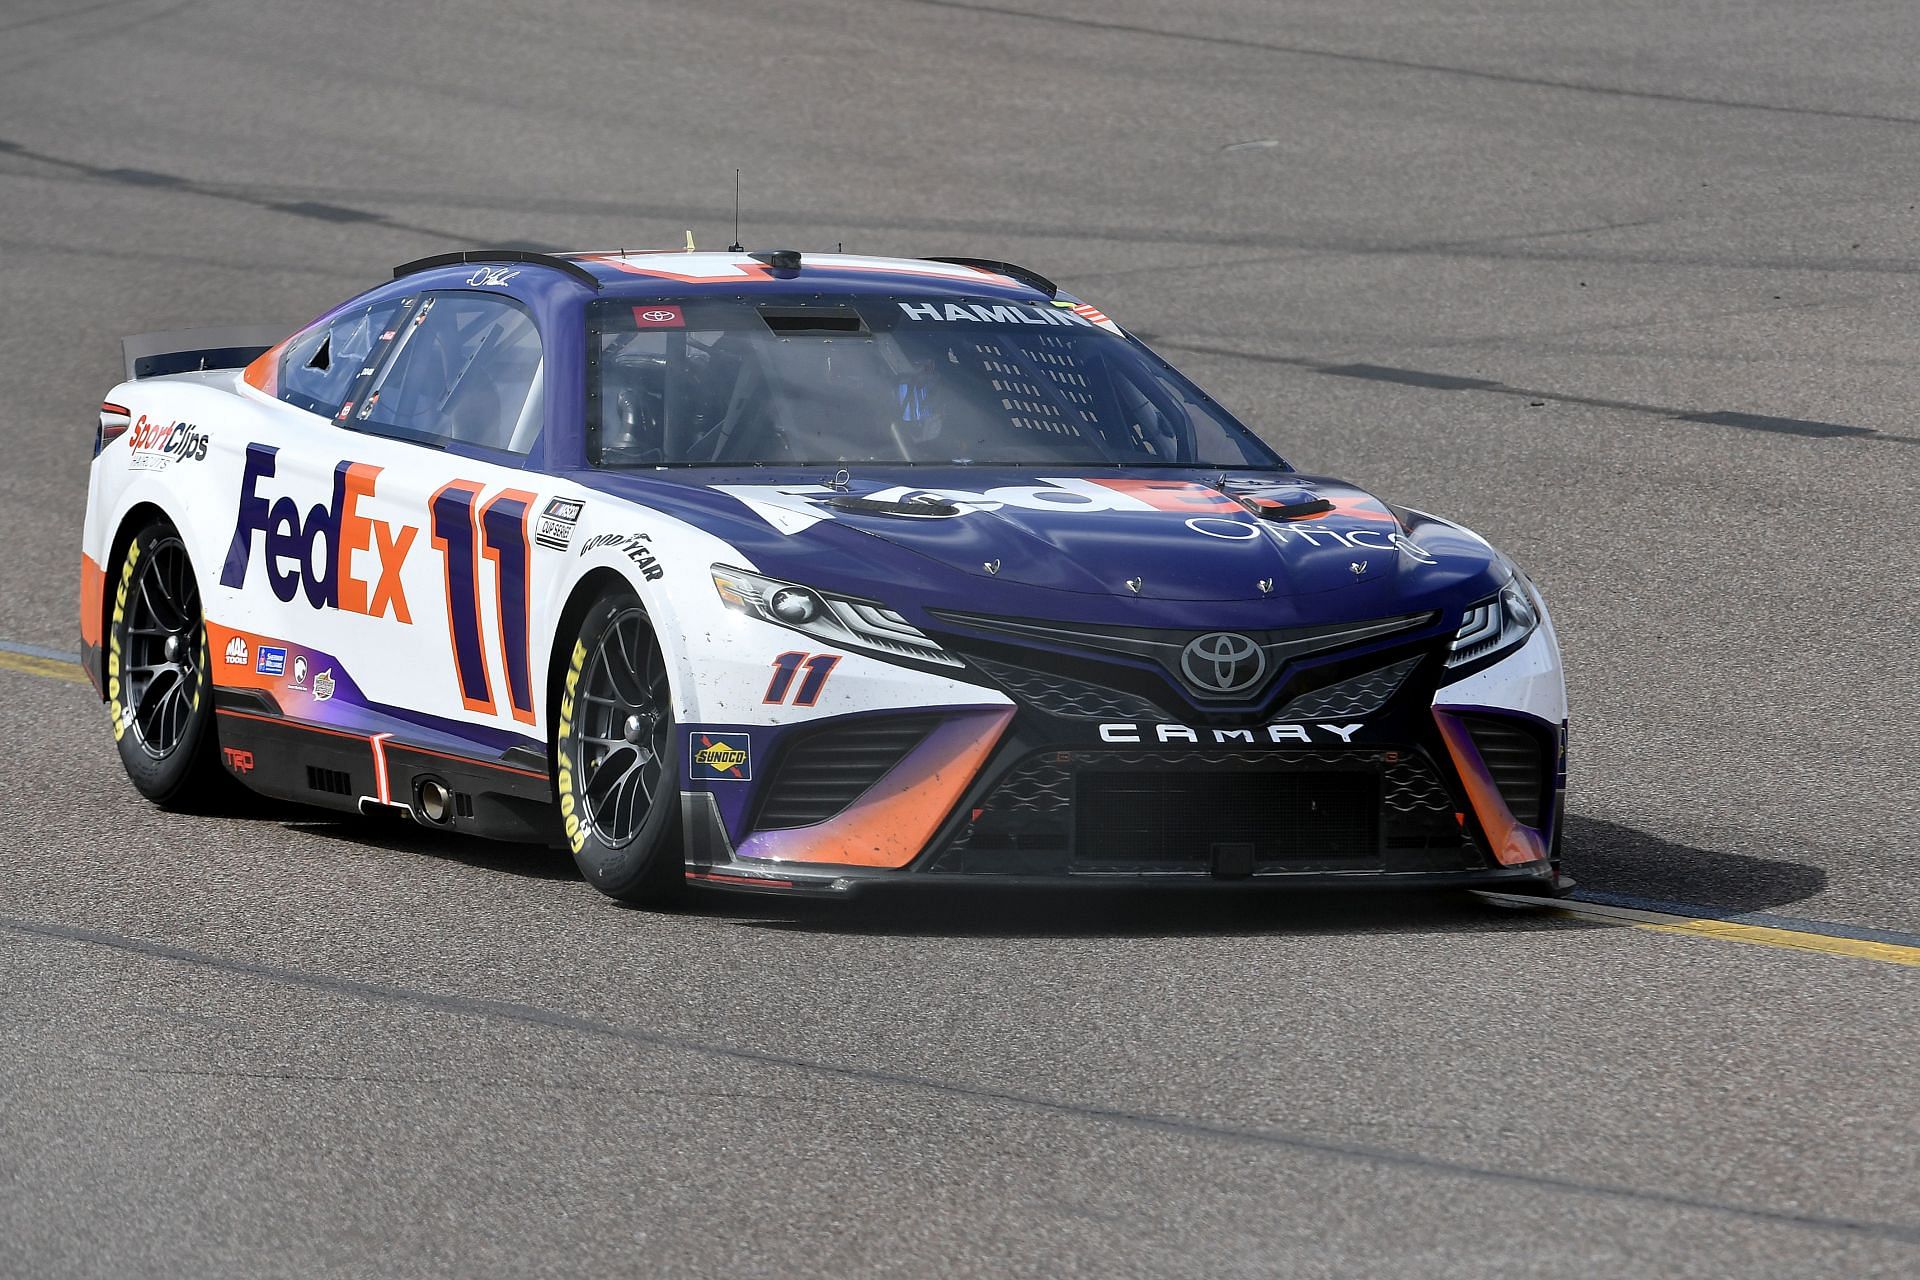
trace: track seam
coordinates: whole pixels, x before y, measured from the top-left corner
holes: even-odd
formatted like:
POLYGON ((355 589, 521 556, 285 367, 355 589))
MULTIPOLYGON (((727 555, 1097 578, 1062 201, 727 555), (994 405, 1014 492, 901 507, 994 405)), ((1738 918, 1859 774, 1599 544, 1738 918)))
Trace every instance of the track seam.
POLYGON ((610 1039, 647 1049, 690 1053, 861 1084, 916 1090, 971 1102, 996 1103, 1069 1119, 1111 1123, 1182 1136, 1297 1152, 1530 1189, 1703 1212, 1790 1227, 1920 1244, 1920 1226, 1840 1218, 1706 1200, 1674 1193, 1505 1170, 1405 1152, 1123 1109, 1072 1103, 1010 1091, 860 1067, 829 1064, 767 1051, 720 1045, 635 1029, 536 1006, 492 998, 453 996, 220 957, 171 945, 53 923, 0 916, 0 927, 21 934, 112 949, 315 990, 475 1017, 497 1019, 610 1039))

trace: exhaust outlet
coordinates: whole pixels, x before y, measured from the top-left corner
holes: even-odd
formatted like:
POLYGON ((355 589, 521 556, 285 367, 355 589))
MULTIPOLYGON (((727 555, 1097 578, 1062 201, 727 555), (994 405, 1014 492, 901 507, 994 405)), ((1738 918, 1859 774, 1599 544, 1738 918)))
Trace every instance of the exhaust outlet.
POLYGON ((415 811, 421 819, 432 825, 440 826, 449 823, 453 816, 453 801, 451 792, 445 784, 436 779, 426 778, 417 783, 415 811))

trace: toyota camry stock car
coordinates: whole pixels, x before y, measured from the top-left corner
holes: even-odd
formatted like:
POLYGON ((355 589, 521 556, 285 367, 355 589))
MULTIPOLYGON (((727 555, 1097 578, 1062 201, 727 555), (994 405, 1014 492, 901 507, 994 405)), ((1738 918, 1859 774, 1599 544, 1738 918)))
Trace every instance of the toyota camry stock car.
POLYGON ((85 657, 133 785, 160 805, 200 809, 234 786, 311 805, 396 815, 469 836, 566 843, 590 884, 625 900, 654 900, 686 884, 825 894, 883 881, 1252 885, 1355 882, 1557 889, 1566 707, 1556 640, 1540 595, 1510 560, 1466 528, 1300 471, 1110 318, 1023 267, 974 259, 901 260, 783 250, 766 253, 456 253, 415 262, 292 335, 207 330, 126 340, 128 375, 101 407, 85 527, 80 614, 85 657))

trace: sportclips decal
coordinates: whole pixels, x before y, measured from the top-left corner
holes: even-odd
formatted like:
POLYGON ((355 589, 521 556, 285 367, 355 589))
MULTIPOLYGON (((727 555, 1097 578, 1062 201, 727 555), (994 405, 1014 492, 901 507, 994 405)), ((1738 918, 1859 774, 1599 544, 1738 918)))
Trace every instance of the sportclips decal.
POLYGON ((136 470, 160 470, 175 461, 202 461, 206 456, 209 439, 205 431, 193 424, 180 421, 158 423, 141 414, 132 426, 129 435, 132 454, 129 467, 136 470))
MULTIPOLYGON (((276 474, 277 448, 248 445, 235 527, 221 575, 222 586, 244 589, 258 543, 269 588, 285 604, 303 594, 310 608, 327 608, 411 626, 415 620, 400 576, 423 526, 386 521, 363 514, 361 504, 375 499, 381 467, 343 460, 334 469, 330 501, 303 511, 290 495, 268 500, 259 489, 276 474)), ((479 482, 456 479, 428 498, 423 522, 442 561, 449 642, 461 701, 469 712, 495 715, 500 701, 517 721, 530 724, 535 717, 530 670, 530 533, 536 494, 508 488, 486 496, 479 482), (479 561, 484 558, 492 564, 501 699, 496 698, 495 675, 483 630, 479 561)), ((331 679, 324 694, 316 678, 315 699, 331 696, 331 679)))
MULTIPOLYGON (((1045 477, 1031 484, 1004 486, 982 491, 897 486, 855 495, 863 501, 890 504, 888 519, 952 519, 1003 508, 1070 515, 1165 512, 1185 515, 1187 528, 1199 536, 1232 541, 1271 536, 1283 545, 1332 546, 1366 550, 1399 550, 1425 566, 1437 563, 1436 557, 1401 531, 1393 515, 1374 501, 1349 497, 1334 501, 1329 509, 1306 519, 1272 521, 1253 516, 1236 496, 1259 500, 1270 490, 1298 493, 1298 486, 1260 488, 1236 484, 1233 495, 1193 482, 1145 479, 1045 477), (1382 528, 1336 528, 1317 521, 1327 515, 1380 524, 1382 528)), ((783 533, 796 534, 820 521, 839 518, 833 503, 850 495, 823 485, 721 485, 714 488, 739 500, 783 533)))

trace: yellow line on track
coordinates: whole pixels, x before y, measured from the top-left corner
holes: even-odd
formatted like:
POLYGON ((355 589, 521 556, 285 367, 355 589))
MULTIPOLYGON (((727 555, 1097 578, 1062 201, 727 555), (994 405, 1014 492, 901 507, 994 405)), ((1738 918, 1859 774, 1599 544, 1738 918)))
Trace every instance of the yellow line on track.
POLYGON ((79 666, 69 662, 0 650, 0 669, 8 670, 81 684, 90 683, 79 666))
POLYGON ((1551 913, 1567 917, 1626 926, 1663 933, 1863 959, 1909 967, 1920 967, 1920 947, 1726 920, 1686 916, 1576 900, 1550 901, 1488 892, 1482 896, 1506 904, 1543 906, 1551 913))
MULTIPOLYGON (((1550 900, 1485 891, 1481 896, 1508 905, 1533 907, 1566 917, 1627 926, 1649 931, 1856 958, 1920 969, 1920 947, 1725 920, 1687 916, 1570 899, 1550 900)), ((90 683, 78 664, 0 649, 0 669, 82 684, 90 683)))

